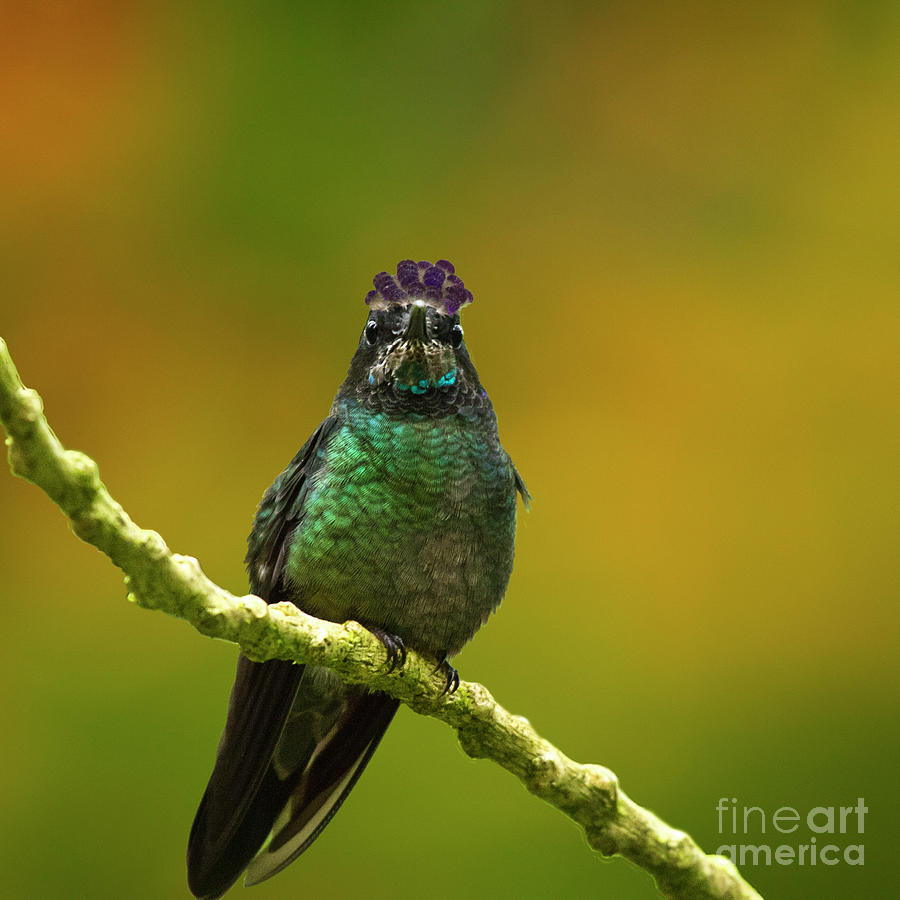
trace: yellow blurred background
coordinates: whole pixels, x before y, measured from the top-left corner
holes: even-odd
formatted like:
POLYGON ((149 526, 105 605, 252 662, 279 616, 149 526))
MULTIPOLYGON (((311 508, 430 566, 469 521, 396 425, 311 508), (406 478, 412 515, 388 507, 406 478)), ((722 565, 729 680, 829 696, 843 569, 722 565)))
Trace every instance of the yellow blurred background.
MULTIPOLYGON (((174 550, 196 555, 213 580, 242 593, 244 541, 260 494, 325 414, 359 336, 371 276, 403 258, 450 258, 476 297, 464 317, 469 348, 499 413, 502 437, 537 500, 520 522, 516 570, 504 606, 456 663, 575 759, 610 765, 631 795, 711 849, 735 840, 718 834, 715 808, 721 796, 773 810, 868 803, 864 840, 865 866, 746 866, 743 873, 768 898, 880 897, 891 894, 897 789, 898 505, 900 272, 900 6, 882 2, 722 4, 343 3, 328 4, 7 4, 0 16, 0 332, 62 441, 97 458, 107 487, 141 525, 159 530, 174 550)), ((235 649, 126 604, 120 576, 100 554, 73 538, 60 514, 35 488, 0 472, 0 598, 3 614, 0 846, 4 897, 186 898, 183 849, 222 726, 235 649)), ((603 864, 568 820, 530 796, 501 768, 466 758, 445 726, 403 710, 348 804, 307 857, 247 897, 655 897, 649 876, 619 860, 603 864)), ((751 833, 748 843, 800 843, 805 830, 786 839, 751 833)))

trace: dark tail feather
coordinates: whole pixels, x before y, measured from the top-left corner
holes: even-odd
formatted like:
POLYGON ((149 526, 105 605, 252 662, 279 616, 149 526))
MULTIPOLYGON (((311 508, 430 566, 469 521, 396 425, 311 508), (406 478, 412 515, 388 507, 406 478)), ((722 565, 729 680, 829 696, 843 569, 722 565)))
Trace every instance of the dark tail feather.
POLYGON ((245 878, 245 885, 256 884, 279 872, 308 848, 326 827, 358 780, 372 756, 399 706, 399 701, 380 693, 370 693, 357 689, 348 689, 347 701, 341 715, 328 736, 318 744, 308 762, 289 782, 291 789, 273 827, 271 840, 249 864, 245 878))
POLYGON ((270 762, 305 668, 281 660, 257 664, 240 655, 230 700, 227 721, 219 744, 215 766, 193 823, 188 843, 187 860, 189 887, 196 897, 211 898, 221 896, 237 878, 269 832, 258 814, 250 815, 274 789, 270 774, 270 762))
POLYGON ((247 867, 246 884, 253 884, 272 876, 303 852, 324 829, 362 773, 399 706, 399 702, 383 694, 345 686, 329 670, 301 667, 279 662, 253 663, 241 657, 216 764, 193 825, 188 846, 188 883, 195 896, 207 900, 221 897, 247 867))

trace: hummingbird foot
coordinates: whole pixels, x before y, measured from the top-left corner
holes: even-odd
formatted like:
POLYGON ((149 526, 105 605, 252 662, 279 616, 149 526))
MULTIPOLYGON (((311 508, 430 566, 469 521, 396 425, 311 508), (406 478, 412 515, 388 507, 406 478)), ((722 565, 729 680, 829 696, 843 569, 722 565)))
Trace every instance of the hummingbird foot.
POLYGON ((454 693, 458 689, 460 682, 459 672, 450 664, 446 657, 444 658, 433 671, 435 673, 439 671, 443 674, 446 680, 445 686, 441 692, 441 696, 454 693))
POLYGON ((372 634, 380 641, 386 650, 388 671, 390 673, 396 669, 404 667, 407 657, 407 652, 403 640, 398 636, 390 633, 376 626, 368 625, 361 623, 372 634))

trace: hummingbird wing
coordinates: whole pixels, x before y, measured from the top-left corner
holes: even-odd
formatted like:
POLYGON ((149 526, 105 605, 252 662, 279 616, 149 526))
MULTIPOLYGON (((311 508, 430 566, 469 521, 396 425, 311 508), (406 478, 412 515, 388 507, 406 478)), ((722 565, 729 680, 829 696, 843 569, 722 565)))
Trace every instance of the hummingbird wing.
POLYGON ((265 493, 260 503, 248 542, 248 550, 245 560, 250 580, 251 590, 270 604, 291 599, 283 579, 284 562, 291 536, 302 519, 304 506, 312 478, 320 466, 328 440, 338 423, 336 418, 330 416, 323 421, 265 493))
MULTIPOLYGON (((219 744, 215 765, 189 836, 187 859, 189 884, 197 897, 218 897, 234 881, 263 842, 280 808, 270 809, 255 800, 269 774, 271 759, 300 683, 304 666, 277 660, 257 664, 240 655, 225 728, 219 744)), ((263 496, 248 544, 247 561, 252 590, 270 603, 289 599, 282 577, 285 555, 291 535, 301 519, 310 478, 322 461, 319 452, 337 423, 331 416, 323 422, 263 496)))
POLYGON ((513 465, 513 474, 514 476, 516 489, 521 497, 526 510, 530 508, 530 505, 534 498, 530 493, 525 483, 517 469, 513 465))

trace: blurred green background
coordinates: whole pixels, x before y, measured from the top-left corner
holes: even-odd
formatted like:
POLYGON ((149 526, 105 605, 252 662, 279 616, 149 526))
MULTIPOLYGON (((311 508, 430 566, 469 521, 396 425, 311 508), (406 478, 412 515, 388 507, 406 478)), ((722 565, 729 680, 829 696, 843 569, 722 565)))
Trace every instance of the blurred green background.
MULTIPOLYGON (((325 414, 360 334, 371 275, 404 257, 452 259, 477 299, 465 315, 468 344, 500 416, 501 435, 537 500, 520 522, 516 570, 504 606, 456 663, 573 757, 613 767, 628 793, 712 850, 735 839, 718 835, 715 806, 721 796, 766 809, 868 803, 864 840, 865 866, 746 866, 744 873, 767 898, 878 897, 891 895, 896 810, 900 234, 900 7, 882 2, 707 4, 479 3, 4 4, 0 28, 0 331, 63 441, 96 457, 108 488, 140 524, 160 530, 174 550, 196 555, 213 580, 242 593, 244 541, 260 494, 325 414)), ((121 577, 99 553, 73 538, 60 514, 35 488, 0 472, 0 597, 3 613, 0 857, 4 897, 185 898, 183 848, 222 727, 235 650, 125 603, 121 577)), ((304 859, 247 897, 655 897, 650 878, 621 860, 603 863, 572 824, 492 764, 467 759, 445 726, 403 710, 345 809, 304 859)), ((753 831, 746 843, 784 843, 753 831)))

